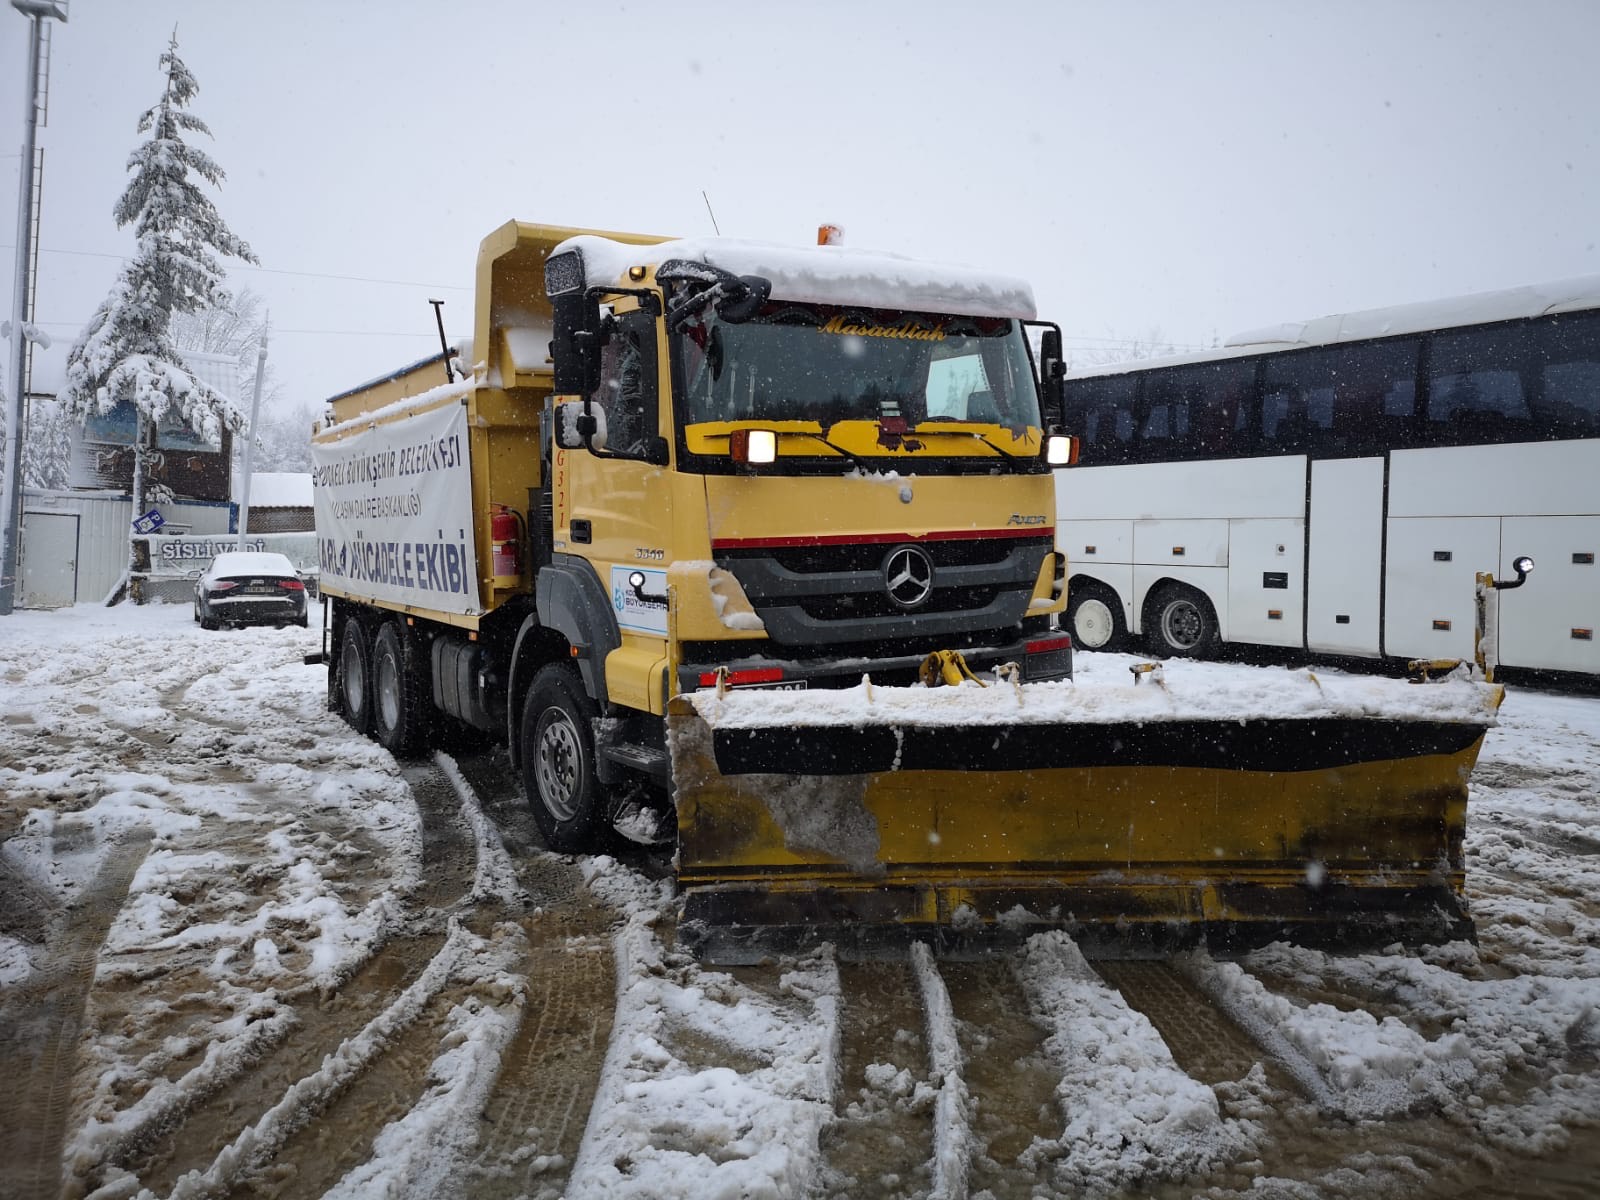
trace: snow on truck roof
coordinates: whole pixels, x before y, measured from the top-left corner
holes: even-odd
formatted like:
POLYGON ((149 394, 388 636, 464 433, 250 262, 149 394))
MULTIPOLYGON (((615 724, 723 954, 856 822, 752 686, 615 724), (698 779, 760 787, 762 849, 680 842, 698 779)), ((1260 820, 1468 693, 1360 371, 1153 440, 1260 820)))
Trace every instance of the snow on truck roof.
POLYGON ((977 316, 1000 316, 1033 320, 1037 313, 1031 285, 1025 281, 965 266, 928 262, 888 253, 840 246, 796 246, 729 238, 690 238, 639 246, 590 235, 569 238, 551 250, 552 255, 575 249, 581 251, 588 288, 616 285, 632 265, 655 266, 674 258, 708 263, 738 275, 755 275, 771 280, 774 298, 807 303, 836 304, 977 316))
POLYGON ((1205 352, 1081 368, 1070 373, 1077 378, 1240 357, 1258 353, 1326 345, 1600 308, 1600 275, 1591 275, 1534 285, 1353 312, 1264 327, 1232 335, 1218 349, 1205 352))

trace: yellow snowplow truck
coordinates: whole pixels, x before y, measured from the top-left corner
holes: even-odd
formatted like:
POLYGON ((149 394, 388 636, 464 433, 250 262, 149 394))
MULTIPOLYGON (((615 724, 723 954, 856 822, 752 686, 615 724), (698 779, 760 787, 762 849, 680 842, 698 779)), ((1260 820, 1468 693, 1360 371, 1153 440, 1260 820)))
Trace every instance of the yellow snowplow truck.
POLYGON ((1365 925, 1378 937, 1460 934, 1466 780, 1499 693, 1464 682, 1383 698, 1185 704, 1176 684, 1091 690, 1072 683, 1072 644, 1056 621, 1065 604, 1066 561, 1055 546, 1053 472, 1071 459, 1071 440, 1060 427, 1061 333, 1036 317, 1030 287, 1007 277, 832 245, 785 247, 728 239, 674 240, 509 222, 481 244, 472 341, 333 398, 312 442, 331 707, 399 753, 468 726, 505 739, 546 842, 558 852, 600 848, 611 837, 674 843, 687 933, 724 960, 788 941, 870 942, 887 932, 956 945, 1049 924, 1145 933, 1322 931, 1365 925))

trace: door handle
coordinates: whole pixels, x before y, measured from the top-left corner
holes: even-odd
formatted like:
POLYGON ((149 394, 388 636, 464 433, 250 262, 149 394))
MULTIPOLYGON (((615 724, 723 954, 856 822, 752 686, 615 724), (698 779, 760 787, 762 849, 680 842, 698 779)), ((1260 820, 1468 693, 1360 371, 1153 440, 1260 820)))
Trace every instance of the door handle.
POLYGON ((589 519, 575 519, 570 520, 570 537, 573 542, 583 544, 592 544, 592 525, 589 519))

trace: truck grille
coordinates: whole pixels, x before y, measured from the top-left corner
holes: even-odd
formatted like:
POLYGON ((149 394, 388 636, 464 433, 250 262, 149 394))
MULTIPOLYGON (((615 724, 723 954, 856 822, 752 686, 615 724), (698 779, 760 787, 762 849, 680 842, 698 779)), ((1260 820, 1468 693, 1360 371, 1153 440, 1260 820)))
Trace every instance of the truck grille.
POLYGON ((873 640, 928 642, 929 637, 945 637, 966 631, 1013 629, 1024 617, 1043 558, 1053 550, 1053 536, 994 536, 836 542, 814 545, 718 547, 714 552, 717 564, 735 576, 776 644, 796 647, 873 640), (931 589, 921 603, 905 606, 890 596, 886 566, 891 555, 909 545, 924 553, 931 572, 931 589))

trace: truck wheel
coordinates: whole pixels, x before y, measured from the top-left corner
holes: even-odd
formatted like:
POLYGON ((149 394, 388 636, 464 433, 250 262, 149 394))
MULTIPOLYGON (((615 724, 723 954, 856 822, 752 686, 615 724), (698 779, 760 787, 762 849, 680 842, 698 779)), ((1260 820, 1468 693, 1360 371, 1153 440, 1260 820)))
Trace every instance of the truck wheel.
POLYGON ((373 646, 371 678, 371 715, 374 736, 386 748, 398 755, 409 754, 423 745, 429 701, 415 669, 415 654, 408 649, 403 631, 395 621, 385 621, 378 633, 373 646))
POLYGON ((1218 624, 1210 603, 1197 591, 1178 585, 1167 585, 1155 594, 1147 606, 1148 619, 1146 630, 1148 650, 1154 655, 1162 657, 1210 657, 1218 643, 1218 624))
POLYGON ((339 673, 340 710, 346 722, 360 734, 369 733, 372 720, 370 650, 365 631, 359 620, 352 617, 346 621, 340 650, 339 673))
POLYGON ((561 663, 546 665, 534 677, 522 709, 519 736, 525 790, 536 821, 549 849, 562 853, 584 851, 592 842, 604 805, 594 766, 592 723, 597 711, 575 671, 561 663))
POLYGON ((1072 636, 1074 648, 1093 651, 1116 649, 1126 635, 1121 602, 1112 590, 1096 582, 1069 583, 1069 603, 1067 613, 1067 627, 1072 636))

